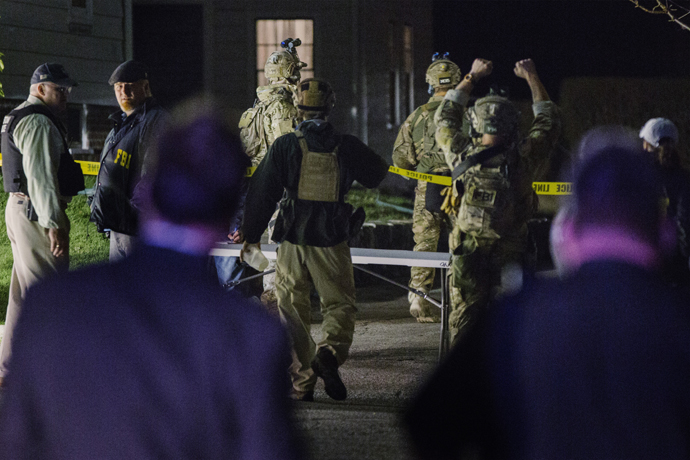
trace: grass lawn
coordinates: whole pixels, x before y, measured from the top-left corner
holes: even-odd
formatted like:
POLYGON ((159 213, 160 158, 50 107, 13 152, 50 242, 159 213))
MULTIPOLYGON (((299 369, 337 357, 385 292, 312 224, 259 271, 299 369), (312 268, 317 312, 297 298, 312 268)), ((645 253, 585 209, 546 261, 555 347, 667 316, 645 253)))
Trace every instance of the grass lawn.
MULTIPOLYGON (((103 235, 96 232, 95 224, 89 222, 89 208, 83 195, 74 197, 67 210, 71 224, 70 239, 70 269, 75 269, 87 265, 107 260, 109 248, 109 242, 103 235)), ((0 193, 0 200, 0 262, 0 322, 4 323, 6 311, 13 258, 9 241, 7 237, 4 212, 8 196, 8 193, 0 193)), ((87 188, 93 187, 95 180, 95 176, 86 176, 85 179, 87 188)))
MULTIPOLYGON (((70 242, 70 270, 107 260, 109 243, 103 234, 97 233, 94 224, 89 222, 89 208, 86 203, 86 197, 81 195, 74 198, 70 204, 67 211, 71 223, 70 242)), ((401 212, 397 207, 412 209, 412 199, 398 196, 380 195, 378 191, 354 187, 347 196, 347 201, 356 207, 363 206, 367 216, 367 221, 384 221, 396 219, 411 219, 411 213, 401 212), (382 202, 393 206, 385 206, 382 202)), ((8 193, 0 193, 0 248, 0 323, 4 324, 12 266, 12 253, 6 231, 4 210, 6 205, 8 193)), ((87 189, 94 186, 95 176, 85 176, 87 189)))
POLYGON ((347 195, 346 200, 356 208, 360 206, 364 208, 366 215, 366 221, 382 221, 412 219, 413 199, 402 196, 388 195, 380 192, 376 189, 366 189, 360 186, 358 187, 353 187, 347 195), (405 212, 401 209, 406 209, 410 212, 405 212))

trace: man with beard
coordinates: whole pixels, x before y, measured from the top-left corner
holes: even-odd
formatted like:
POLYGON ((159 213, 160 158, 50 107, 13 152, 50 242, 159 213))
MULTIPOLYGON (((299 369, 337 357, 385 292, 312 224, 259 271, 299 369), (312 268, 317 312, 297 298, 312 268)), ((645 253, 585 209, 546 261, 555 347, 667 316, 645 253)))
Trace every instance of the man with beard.
POLYGON ((107 136, 101 156, 99 172, 91 209, 91 220, 95 222, 99 231, 110 231, 110 261, 116 261, 130 254, 136 239, 140 206, 141 202, 139 185, 142 178, 153 166, 151 153, 157 136, 168 117, 167 113, 152 96, 147 69, 142 63, 130 60, 125 62, 116 68, 109 80, 109 84, 113 86, 120 110, 109 117, 114 123, 114 127, 107 136))

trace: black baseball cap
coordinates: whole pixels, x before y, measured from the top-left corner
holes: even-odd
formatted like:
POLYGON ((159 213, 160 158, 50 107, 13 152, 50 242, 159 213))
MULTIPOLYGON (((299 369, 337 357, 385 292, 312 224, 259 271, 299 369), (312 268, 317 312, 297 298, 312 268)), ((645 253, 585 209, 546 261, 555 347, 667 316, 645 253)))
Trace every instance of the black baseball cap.
POLYGON ((107 82, 111 85, 119 82, 126 83, 132 83, 141 80, 148 79, 148 70, 142 63, 132 60, 128 60, 117 67, 107 82))
POLYGON ((55 63, 44 63, 35 70, 31 78, 31 84, 51 82, 56 84, 56 85, 68 87, 78 86, 78 83, 70 78, 61 64, 55 63))

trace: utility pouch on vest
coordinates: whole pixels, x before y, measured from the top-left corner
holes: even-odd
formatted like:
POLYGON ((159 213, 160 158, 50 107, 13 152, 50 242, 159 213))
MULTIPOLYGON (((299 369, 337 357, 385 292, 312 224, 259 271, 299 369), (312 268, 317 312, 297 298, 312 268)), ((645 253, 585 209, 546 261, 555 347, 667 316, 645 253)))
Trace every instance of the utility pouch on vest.
POLYGON ((499 168, 487 168, 468 175, 465 179, 465 192, 462 197, 457 222, 459 227, 463 232, 486 238, 495 238, 500 237, 500 233, 503 229, 501 223, 509 216, 503 216, 505 209, 506 192, 509 187, 509 182, 499 168))
POLYGON ((336 147, 334 151, 325 153, 309 151, 306 141, 301 131, 297 130, 295 132, 298 139, 302 153, 301 169, 297 195, 298 199, 311 201, 338 202, 339 198, 340 172, 337 155, 338 147, 336 147))
MULTIPOLYGON (((425 209, 430 212, 435 213, 442 213, 441 207, 445 198, 441 195, 441 191, 448 186, 444 185, 428 182, 425 195, 425 209)), ((449 172, 435 173, 437 175, 449 177, 451 174, 450 170, 449 172)))

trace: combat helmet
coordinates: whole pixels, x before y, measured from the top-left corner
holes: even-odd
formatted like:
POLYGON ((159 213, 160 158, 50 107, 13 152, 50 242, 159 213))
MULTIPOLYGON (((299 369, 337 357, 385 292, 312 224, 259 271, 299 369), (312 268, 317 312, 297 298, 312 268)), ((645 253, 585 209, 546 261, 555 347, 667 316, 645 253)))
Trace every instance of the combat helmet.
POLYGON ((459 67, 449 59, 449 53, 445 52, 442 56, 437 52, 432 57, 432 63, 428 68, 426 72, 426 81, 429 85, 429 93, 433 94, 435 89, 439 88, 447 90, 453 88, 460 83, 462 75, 459 67))
POLYGON ((487 134, 507 136, 511 136, 516 134, 518 129, 519 113, 513 104, 508 98, 491 93, 489 95, 477 100, 472 108, 468 109, 469 114, 473 130, 478 135, 487 134))
POLYGON ((266 78, 272 82, 283 79, 287 79, 290 83, 295 84, 301 79, 300 70, 308 65, 300 60, 295 48, 301 44, 301 40, 289 38, 281 42, 282 50, 273 52, 268 58, 265 64, 264 70, 266 78))
POLYGON ((324 112, 329 113, 335 104, 335 94, 330 84, 323 80, 313 78, 309 78, 300 82, 297 98, 297 106, 299 110, 310 112, 324 112))

